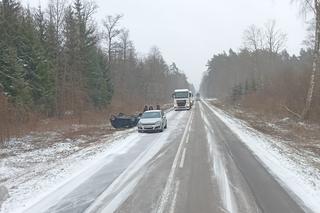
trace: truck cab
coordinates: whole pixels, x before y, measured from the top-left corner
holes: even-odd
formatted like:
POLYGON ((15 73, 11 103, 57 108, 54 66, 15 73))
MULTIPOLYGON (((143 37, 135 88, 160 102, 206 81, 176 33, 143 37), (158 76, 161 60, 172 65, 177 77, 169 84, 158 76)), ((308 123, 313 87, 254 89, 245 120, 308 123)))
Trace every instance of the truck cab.
POLYGON ((191 108, 193 103, 193 99, 191 91, 188 90, 190 89, 176 89, 172 95, 172 96, 174 100, 174 108, 176 111, 179 110, 185 110, 183 109, 190 110, 191 108))

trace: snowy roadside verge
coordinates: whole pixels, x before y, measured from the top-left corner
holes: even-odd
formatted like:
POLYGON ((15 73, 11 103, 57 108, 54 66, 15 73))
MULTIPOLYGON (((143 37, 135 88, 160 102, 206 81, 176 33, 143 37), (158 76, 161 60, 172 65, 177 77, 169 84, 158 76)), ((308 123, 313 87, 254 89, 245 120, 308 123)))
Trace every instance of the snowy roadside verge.
POLYGON ((36 202, 50 192, 56 189, 71 178, 85 171, 94 165, 96 161, 102 158, 107 154, 111 155, 116 152, 120 153, 124 150, 118 150, 118 147, 124 147, 121 145, 129 143, 125 139, 130 138, 130 133, 136 130, 131 128, 130 130, 120 131, 104 135, 94 142, 86 147, 81 147, 86 139, 79 137, 74 140, 68 140, 53 144, 47 147, 39 148, 30 147, 30 151, 24 148, 22 152, 11 148, 23 142, 16 139, 12 140, 13 146, 9 147, 9 150, 0 150, 4 152, 15 152, 8 157, 0 159, 0 175, 2 179, 2 184, 9 190, 9 198, 5 200, 0 211, 1 213, 14 212, 22 212, 24 208, 29 206, 36 202))
MULTIPOLYGON (((0 190, 2 184, 8 193, 3 193, 3 204, 1 207, 1 189, 0 192, 0 213, 23 212, 40 200, 46 200, 47 195, 59 199, 61 195, 55 196, 55 192, 58 188, 62 188, 64 193, 70 192, 71 189, 89 178, 104 165, 115 157, 124 153, 133 146, 139 137, 136 128, 125 130, 117 131, 108 124, 101 125, 72 125, 67 130, 62 128, 53 131, 41 132, 32 132, 23 137, 17 138, 13 138, 0 147, 0 190), (75 179, 75 183, 68 182, 75 179), (61 187, 64 185, 68 185, 68 187, 61 187)), ((169 104, 164 110, 167 114, 172 110, 169 104)))
POLYGON ((209 104, 205 101, 203 101, 205 105, 235 133, 239 138, 252 152, 271 174, 273 174, 278 181, 300 204, 308 212, 309 209, 314 212, 319 212, 320 208, 320 171, 311 165, 307 164, 300 164, 293 160, 292 157, 299 159, 300 158, 302 163, 305 156, 289 156, 283 153, 281 149, 286 149, 286 147, 281 147, 281 143, 277 143, 277 139, 268 136, 252 128, 245 122, 227 114, 223 111, 209 104))

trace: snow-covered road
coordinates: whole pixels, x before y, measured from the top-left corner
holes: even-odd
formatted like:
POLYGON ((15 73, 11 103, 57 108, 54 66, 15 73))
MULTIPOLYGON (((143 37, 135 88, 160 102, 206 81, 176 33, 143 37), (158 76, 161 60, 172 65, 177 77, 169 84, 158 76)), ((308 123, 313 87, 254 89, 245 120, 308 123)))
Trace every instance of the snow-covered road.
POLYGON ((70 178, 48 193, 38 199, 34 199, 30 204, 23 208, 17 209, 17 212, 84 212, 82 211, 96 212, 100 209, 109 212, 116 209, 130 194, 136 185, 147 170, 147 164, 167 145, 176 137, 179 135, 179 128, 182 132, 183 124, 180 128, 179 125, 185 119, 187 119, 187 112, 178 113, 176 112, 170 112, 166 115, 169 121, 170 128, 162 134, 142 134, 135 132, 130 133, 126 138, 114 142, 109 149, 95 160, 87 165, 84 165, 84 169, 70 178))
POLYGON ((144 212, 148 213, 153 212, 161 213, 166 212, 190 213, 197 212, 279 212, 284 213, 319 212, 319 188, 320 182, 315 178, 312 187, 304 176, 297 172, 300 168, 296 168, 282 158, 275 158, 276 154, 271 147, 266 146, 267 141, 262 134, 260 135, 218 109, 213 107, 204 101, 199 101, 191 111, 172 111, 167 113, 168 129, 162 133, 144 134, 131 130, 123 133, 122 137, 115 138, 110 146, 89 161, 79 162, 73 162, 80 168, 62 181, 58 181, 47 191, 38 195, 34 194, 27 202, 17 203, 12 199, 5 203, 1 212, 60 212, 144 212))

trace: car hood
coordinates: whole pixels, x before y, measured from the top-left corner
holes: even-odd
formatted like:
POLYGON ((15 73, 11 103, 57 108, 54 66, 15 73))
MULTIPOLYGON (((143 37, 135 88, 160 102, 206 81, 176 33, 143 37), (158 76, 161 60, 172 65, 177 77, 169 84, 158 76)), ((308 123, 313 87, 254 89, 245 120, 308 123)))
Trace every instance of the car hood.
POLYGON ((159 121, 161 121, 161 118, 141 118, 140 121, 141 124, 154 124, 159 121))

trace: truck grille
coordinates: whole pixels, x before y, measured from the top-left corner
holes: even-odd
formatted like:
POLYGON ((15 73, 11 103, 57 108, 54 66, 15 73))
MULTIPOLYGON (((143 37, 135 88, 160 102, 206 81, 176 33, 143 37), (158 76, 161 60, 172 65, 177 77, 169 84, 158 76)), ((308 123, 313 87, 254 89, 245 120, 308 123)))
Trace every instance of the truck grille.
POLYGON ((177 104, 180 108, 181 107, 186 105, 186 100, 177 100, 177 104))

